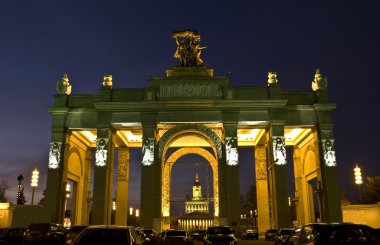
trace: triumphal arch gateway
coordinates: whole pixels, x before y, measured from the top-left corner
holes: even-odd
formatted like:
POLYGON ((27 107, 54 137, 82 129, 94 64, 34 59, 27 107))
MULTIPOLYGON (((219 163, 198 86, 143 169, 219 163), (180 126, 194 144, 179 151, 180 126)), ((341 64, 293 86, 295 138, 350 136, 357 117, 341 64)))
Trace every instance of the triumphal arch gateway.
POLYGON ((127 219, 130 148, 142 148, 141 174, 141 226, 162 230, 170 227, 170 183, 172 167, 180 157, 189 154, 198 154, 211 164, 213 180, 213 210, 214 224, 227 225, 240 229, 240 188, 238 147, 248 147, 255 151, 252 167, 256 177, 258 222, 260 233, 270 228, 291 227, 287 173, 288 166, 293 163, 295 192, 293 199, 296 207, 297 225, 316 221, 317 213, 319 222, 341 221, 341 214, 338 190, 334 144, 332 115, 335 105, 329 102, 326 78, 317 69, 309 91, 299 92, 282 91, 276 72, 268 72, 268 81, 263 81, 262 86, 248 87, 233 87, 228 76, 214 76, 213 70, 202 65, 199 33, 193 30, 172 33, 178 46, 174 57, 179 59, 179 65, 166 71, 166 77, 151 77, 147 88, 113 88, 112 76, 107 74, 99 84, 101 88, 98 94, 71 94, 71 86, 66 75, 58 82, 54 105, 48 108, 52 116, 51 136, 46 195, 46 213, 51 221, 62 222, 65 205, 65 185, 69 180, 72 184, 72 224, 106 224, 110 224, 113 193, 116 193, 115 224, 126 225, 127 219), (291 148, 292 156, 287 155, 287 148, 291 148), (112 187, 116 181, 116 190, 112 187), (90 194, 92 198, 89 206, 90 194))

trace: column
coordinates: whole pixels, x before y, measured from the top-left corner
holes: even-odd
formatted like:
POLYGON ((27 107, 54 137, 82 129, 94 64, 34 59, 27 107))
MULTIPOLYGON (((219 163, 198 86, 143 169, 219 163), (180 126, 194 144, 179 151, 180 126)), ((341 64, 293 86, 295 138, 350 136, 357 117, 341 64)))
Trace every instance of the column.
MULTIPOLYGON (((236 230, 240 230, 240 196, 239 173, 239 164, 238 153, 237 146, 238 148, 237 128, 238 114, 233 112, 224 112, 223 115, 225 135, 225 165, 225 174, 224 185, 226 194, 225 198, 226 206, 226 213, 227 223, 232 229, 236 230)), ((222 175, 222 176, 218 177, 223 180, 222 175)))
POLYGON ((305 209, 306 209, 304 200, 303 179, 302 175, 301 174, 301 163, 302 165, 301 151, 298 147, 294 147, 293 158, 294 167, 295 189, 295 200, 297 219, 297 225, 301 225, 305 224, 305 209))
POLYGON ((93 197, 92 216, 91 220, 91 224, 95 225, 106 224, 111 224, 112 198, 113 175, 114 161, 113 147, 112 136, 112 131, 108 128, 103 127, 97 129, 97 140, 95 158, 94 174, 93 197))
POLYGON ((45 203, 46 211, 44 214, 47 221, 58 223, 63 223, 64 205, 65 194, 64 191, 65 186, 62 182, 67 181, 64 178, 67 167, 64 166, 65 162, 66 129, 65 127, 66 119, 66 115, 68 111, 67 107, 64 107, 65 102, 61 105, 56 101, 61 99, 66 101, 67 97, 66 95, 60 96, 56 95, 55 107, 49 109, 49 111, 52 115, 51 137, 50 144, 46 190, 46 199, 45 203))
POLYGON ((320 162, 321 180, 321 196, 319 197, 322 205, 322 222, 342 222, 342 213, 340 203, 340 191, 337 176, 336 162, 334 142, 332 126, 330 123, 326 125, 319 125, 318 130, 318 138, 319 136, 318 146, 320 162))
POLYGON ((92 164, 92 160, 93 150, 89 148, 88 148, 85 154, 85 165, 83 183, 83 191, 81 195, 82 201, 82 209, 81 220, 81 224, 86 225, 90 224, 89 223, 89 215, 90 209, 89 205, 91 200, 90 199, 91 191, 90 193, 91 187, 91 178, 92 164))
POLYGON ((143 130, 142 160, 141 175, 141 217, 140 215, 141 226, 148 228, 153 228, 161 232, 161 216, 161 165, 160 158, 156 159, 155 154, 156 150, 155 147, 156 146, 155 141, 156 123, 149 119, 144 117, 142 122, 143 130))
POLYGON ((127 225, 128 205, 128 195, 129 175, 130 155, 129 148, 125 147, 120 147, 118 153, 118 167, 117 176, 116 199, 115 223, 115 225, 119 225, 123 226, 127 225))
POLYGON ((271 228, 270 225, 269 195, 268 188, 267 162, 266 153, 266 144, 258 144, 255 148, 255 167, 256 185, 257 199, 258 227, 259 236, 264 236, 266 230, 271 228))
POLYGON ((284 126, 283 122, 272 122, 270 133, 270 138, 269 151, 270 155, 269 162, 270 163, 269 170, 270 179, 271 205, 271 213, 272 215, 271 220, 273 228, 278 228, 291 227, 290 212, 288 202, 288 198, 289 194, 287 186, 288 186, 287 179, 287 170, 286 151, 285 147, 284 126))

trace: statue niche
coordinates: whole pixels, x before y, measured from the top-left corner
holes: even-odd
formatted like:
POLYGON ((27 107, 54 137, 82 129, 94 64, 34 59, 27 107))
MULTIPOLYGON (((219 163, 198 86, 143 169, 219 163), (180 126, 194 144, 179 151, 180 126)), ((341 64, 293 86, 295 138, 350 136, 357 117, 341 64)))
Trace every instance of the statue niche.
POLYGON ((176 31, 172 33, 172 37, 175 38, 177 45, 177 49, 173 57, 180 60, 180 66, 200 66, 203 62, 200 57, 202 48, 203 49, 207 47, 201 47, 199 43, 200 41, 200 35, 198 31, 194 30, 185 30, 183 31, 176 31))

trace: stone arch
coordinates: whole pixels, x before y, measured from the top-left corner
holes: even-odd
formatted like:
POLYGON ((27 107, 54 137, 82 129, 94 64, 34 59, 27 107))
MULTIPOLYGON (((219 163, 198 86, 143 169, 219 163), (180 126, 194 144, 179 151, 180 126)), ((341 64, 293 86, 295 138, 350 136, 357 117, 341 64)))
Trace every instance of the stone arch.
POLYGON ((315 212, 314 205, 315 207, 314 196, 314 191, 311 182, 318 178, 317 169, 318 166, 315 151, 315 146, 311 144, 307 146, 303 155, 303 159, 301 172, 303 181, 302 185, 303 187, 303 200, 304 208, 303 206, 305 218, 304 222, 309 223, 316 222, 315 217, 315 212))
POLYGON ((81 154, 77 147, 74 146, 69 148, 67 160, 68 172, 69 173, 76 176, 80 178, 82 175, 83 177, 84 168, 81 154))
POLYGON ((162 215, 165 217, 170 215, 170 187, 172 166, 174 165, 177 160, 183 156, 190 154, 196 154, 201 156, 205 158, 210 164, 212 168, 213 172, 213 185, 214 207, 214 218, 219 216, 218 178, 218 167, 217 160, 210 152, 205 149, 198 147, 188 147, 179 149, 170 155, 170 156, 167 160, 163 162, 162 175, 162 215))
MULTIPOLYGON (((156 152, 156 158, 161 165, 161 182, 162 188, 169 185, 164 182, 165 181, 169 181, 170 184, 170 176, 165 180, 164 172, 164 168, 166 160, 166 153, 171 143, 177 139, 185 135, 195 135, 203 139, 208 142, 213 151, 213 157, 218 163, 222 161, 223 157, 223 143, 216 133, 206 126, 201 124, 181 124, 169 129, 163 134, 159 140, 156 145, 158 149, 156 152)), ((170 216, 170 207, 168 203, 169 198, 168 194, 164 200, 163 193, 170 193, 166 190, 161 189, 161 217, 170 216)), ((218 191, 213 198, 217 198, 218 206, 214 203, 214 211, 217 215, 216 220, 219 215, 220 206, 219 201, 219 183, 217 183, 218 187, 216 188, 218 191)))
POLYGON ((313 145, 308 145, 303 157, 304 160, 303 161, 301 173, 305 176, 311 174, 315 171, 317 170, 317 165, 316 161, 315 150, 313 145))
POLYGON ((206 126, 201 124, 182 124, 172 128, 165 132, 163 136, 160 139, 158 143, 158 157, 160 158, 164 156, 171 142, 172 142, 177 138, 185 134, 193 133, 198 135, 205 139, 210 145, 218 159, 222 159, 223 153, 223 144, 221 140, 216 133, 206 126))

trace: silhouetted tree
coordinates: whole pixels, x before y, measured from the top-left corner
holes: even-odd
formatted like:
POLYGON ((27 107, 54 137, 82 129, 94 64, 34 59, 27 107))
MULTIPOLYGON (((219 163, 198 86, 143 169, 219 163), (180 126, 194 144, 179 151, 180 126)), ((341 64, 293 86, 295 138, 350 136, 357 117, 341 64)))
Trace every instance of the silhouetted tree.
POLYGON ((6 192, 9 187, 6 181, 4 180, 2 180, 0 184, 0 202, 6 202, 8 201, 6 196, 6 192))
POLYGON ((40 205, 44 206, 46 198, 46 189, 44 189, 42 193, 42 198, 39 200, 38 205, 40 205))
POLYGON ((241 203, 242 210, 242 214, 247 214, 252 210, 253 212, 256 208, 257 210, 257 201, 256 186, 254 185, 252 185, 246 195, 244 199, 241 197, 241 201, 243 199, 243 203, 241 203))
POLYGON ((16 201, 17 205, 24 205, 26 202, 24 194, 24 187, 22 187, 22 182, 24 179, 22 175, 20 175, 17 177, 18 185, 17 197, 16 201))
POLYGON ((365 203, 370 204, 374 204, 378 202, 380 202, 380 176, 375 176, 373 177, 367 177, 367 180, 362 190, 362 202, 365 203))

